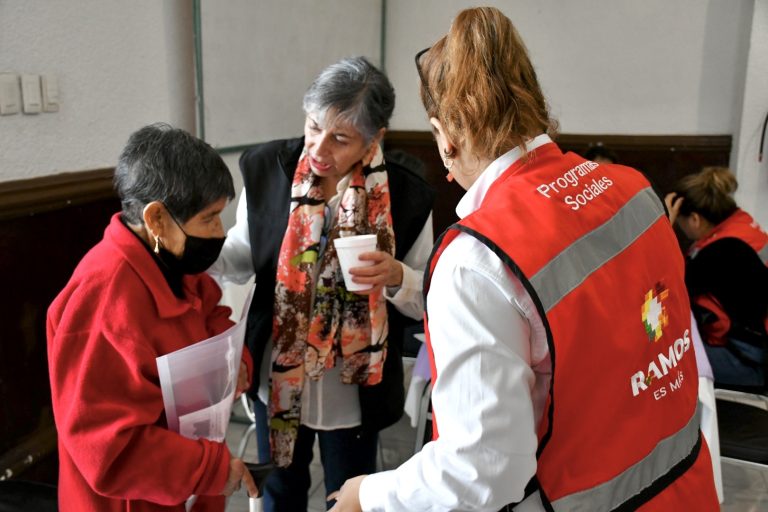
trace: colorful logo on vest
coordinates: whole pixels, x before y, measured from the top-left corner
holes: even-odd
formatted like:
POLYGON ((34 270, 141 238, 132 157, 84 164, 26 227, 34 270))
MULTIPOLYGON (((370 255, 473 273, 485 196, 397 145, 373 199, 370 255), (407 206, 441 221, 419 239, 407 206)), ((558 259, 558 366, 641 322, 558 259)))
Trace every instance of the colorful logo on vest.
POLYGON ((645 301, 642 306, 642 321, 647 334, 651 342, 657 342, 662 336, 663 332, 663 328, 667 326, 669 322, 668 314, 664 305, 664 301, 669 297, 669 291, 661 282, 657 282, 654 289, 648 291, 645 296, 645 301))

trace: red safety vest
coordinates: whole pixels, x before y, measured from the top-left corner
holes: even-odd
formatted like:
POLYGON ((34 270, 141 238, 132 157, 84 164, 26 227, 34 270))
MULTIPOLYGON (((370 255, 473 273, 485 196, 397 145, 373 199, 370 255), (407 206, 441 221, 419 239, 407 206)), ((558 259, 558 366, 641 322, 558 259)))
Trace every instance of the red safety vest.
MULTIPOLYGON (((709 453, 700 433, 697 409, 698 378, 690 331, 690 311, 684 280, 684 261, 661 203, 645 179, 636 171, 617 165, 598 165, 571 153, 563 154, 553 142, 533 150, 529 162, 517 161, 493 183, 479 209, 446 231, 439 242, 430 262, 425 291, 441 253, 460 232, 474 236, 496 253, 522 282, 534 302, 545 325, 552 363, 552 380, 546 409, 539 427, 536 478, 542 501, 549 510, 643 510, 719 510, 709 453)), ((435 410, 433 426, 437 438, 440 410, 435 410)), ((433 382, 436 387, 440 381, 432 359, 433 382)), ((430 305, 427 299, 427 332, 430 305)))
POLYGON ((694 258, 701 249, 714 242, 726 238, 736 238, 743 241, 752 247, 764 263, 768 265, 768 234, 762 230, 758 223, 746 212, 738 208, 734 213, 712 229, 712 231, 705 237, 695 242, 689 249, 689 257, 694 258))

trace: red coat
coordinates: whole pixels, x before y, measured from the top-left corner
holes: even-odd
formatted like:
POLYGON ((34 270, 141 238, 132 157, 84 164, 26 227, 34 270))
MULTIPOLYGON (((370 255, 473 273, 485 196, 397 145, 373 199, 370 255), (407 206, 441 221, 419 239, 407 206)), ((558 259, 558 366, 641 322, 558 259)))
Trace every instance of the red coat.
MULTIPOLYGON (((192 494, 200 495, 198 510, 224 510, 223 490, 229 470, 230 453, 223 443, 187 439, 167 429, 155 358, 216 334, 231 326, 230 309, 218 305, 222 294, 215 282, 205 274, 184 277, 185 300, 175 297, 146 245, 120 221, 119 215, 114 215, 100 242, 87 253, 75 270, 70 280, 48 309, 47 329, 49 369, 55 422, 57 427, 60 465, 59 482, 59 506, 62 511, 184 510, 183 503, 192 494)), ((244 352, 244 358, 250 369, 250 357, 244 352)))
MULTIPOLYGON (((684 281, 684 263, 663 207, 646 180, 638 172, 615 165, 601 166, 570 153, 565 155, 552 143, 537 148, 528 163, 520 159, 493 183, 479 209, 446 232, 429 265, 432 271, 443 250, 460 231, 470 234, 489 247, 523 283, 533 299, 545 324, 552 365, 552 379, 545 413, 540 424, 536 479, 541 499, 555 510, 613 510, 617 508, 652 510, 718 510, 709 452, 700 434, 697 410, 697 372, 690 336, 690 309, 684 281)), ((436 426, 440 426, 440 411, 435 409, 436 426)))

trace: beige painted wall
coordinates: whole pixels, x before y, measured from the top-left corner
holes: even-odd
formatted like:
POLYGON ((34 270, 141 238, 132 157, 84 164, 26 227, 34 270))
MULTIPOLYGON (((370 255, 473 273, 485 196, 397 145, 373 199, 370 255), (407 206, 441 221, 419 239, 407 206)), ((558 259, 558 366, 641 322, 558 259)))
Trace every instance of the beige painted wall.
POLYGON ((0 116, 0 181, 23 179, 69 171, 76 171, 113 166, 131 131, 149 123, 163 120, 194 131, 194 75, 192 43, 191 3, 184 0, 142 0, 130 1, 75 0, 64 2, 46 0, 35 2, 0 0, 0 72, 32 73, 36 74, 51 73, 58 77, 60 96, 60 111, 55 113, 0 116))
MULTIPOLYGON (((564 132, 634 134, 734 134, 734 166, 742 185, 738 199, 764 223, 768 225, 768 205, 761 200, 768 187, 766 161, 758 165, 755 158, 760 121, 768 104, 767 0, 581 0, 575 3, 552 0, 488 1, 504 10, 515 21, 529 48, 546 93, 564 132)), ((190 0, 98 0, 38 1, 0 0, 0 72, 55 73, 59 79, 61 110, 55 114, 0 116, 0 182, 113 165, 128 135, 138 127, 158 120, 195 130, 192 12, 190 0)), ((216 0, 203 0, 204 69, 208 93, 205 112, 208 139, 216 145, 247 143, 301 133, 300 97, 317 70, 343 54, 365 54, 378 61, 382 0, 259 0, 230 0, 227 12, 216 0), (230 96, 244 94, 247 100, 229 101, 230 96), (225 14, 235 7, 252 10, 225 14)), ((385 65, 399 96, 392 129, 428 129, 416 93, 417 81, 412 55, 444 34, 456 12, 471 3, 458 0, 386 0, 385 65)), ((225 156, 238 181, 237 154, 225 156)), ((233 222, 233 207, 227 211, 227 223, 233 222)))

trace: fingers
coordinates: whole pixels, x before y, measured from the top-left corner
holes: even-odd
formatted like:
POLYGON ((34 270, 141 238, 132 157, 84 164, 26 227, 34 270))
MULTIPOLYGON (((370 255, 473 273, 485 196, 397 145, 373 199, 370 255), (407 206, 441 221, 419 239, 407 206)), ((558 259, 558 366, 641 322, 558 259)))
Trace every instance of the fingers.
MULTIPOLYGON (((245 486, 247 493, 249 497, 254 497, 258 496, 258 488, 255 483, 250 473, 246 468, 243 474, 241 481, 245 486)), ((241 462, 245 468, 244 463, 241 462)))
POLYGON ((684 198, 680 196, 674 192, 670 192, 665 196, 664 200, 668 210, 670 222, 674 224, 679 214, 680 209, 683 202, 684 198))
POLYGON ((386 276, 365 277, 355 276, 353 278, 353 282, 363 285, 371 285, 371 287, 363 290, 356 290, 352 293, 363 295, 370 295, 377 292, 381 289, 386 285, 386 276))
POLYGON ((368 277, 377 275, 388 272, 389 265, 385 262, 381 262, 368 266, 361 266, 351 267, 349 270, 350 274, 357 276, 363 276, 368 277))
POLYGON ((678 210, 680 207, 684 199, 683 197, 679 196, 673 191, 665 196, 664 200, 667 207, 669 211, 678 210))
POLYGON ((228 482, 227 483, 221 493, 223 496, 228 497, 232 495, 235 491, 235 484, 228 482))
POLYGON ((368 261, 373 263, 369 265, 353 267, 350 270, 350 274, 368 277, 374 276, 388 272, 394 258, 388 253, 381 251, 370 252, 363 253, 358 257, 362 261, 368 261))
POLYGON ((225 496, 230 496, 241 488, 244 484, 249 497, 254 497, 258 495, 258 489, 250 473, 242 460, 238 458, 232 458, 230 461, 230 467, 227 482, 221 494, 225 496))
POLYGON ((327 497, 327 501, 337 500, 331 511, 346 512, 362 512, 362 508, 359 499, 359 491, 362 481, 366 475, 361 475, 348 480, 342 485, 340 490, 330 493, 327 497))
POLYGON ((369 266, 360 266, 351 268, 349 271, 353 278, 354 282, 361 284, 369 284, 377 288, 384 286, 400 286, 403 279, 403 267, 393 256, 388 253, 381 251, 362 253, 360 260, 374 262, 369 266))
POLYGON ((392 257, 389 253, 382 251, 373 251, 361 253, 358 257, 360 260, 367 261, 373 261, 378 262, 386 260, 392 257))
POLYGON ((239 370, 237 383, 235 397, 237 399, 244 392, 248 389, 248 372, 247 365, 241 361, 239 370))
POLYGON ((365 267, 352 267, 349 272, 353 277, 353 282, 360 284, 366 284, 373 285, 373 289, 365 290, 366 294, 372 293, 387 284, 390 274, 390 268, 387 262, 380 263, 365 267))

